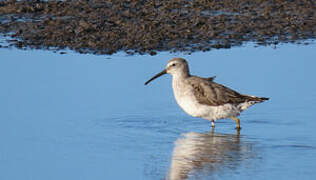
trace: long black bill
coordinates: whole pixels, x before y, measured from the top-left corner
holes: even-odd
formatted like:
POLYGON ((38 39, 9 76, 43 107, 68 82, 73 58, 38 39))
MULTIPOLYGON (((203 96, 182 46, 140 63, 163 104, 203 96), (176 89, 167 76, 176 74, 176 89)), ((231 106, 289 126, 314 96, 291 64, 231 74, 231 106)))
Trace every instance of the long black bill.
POLYGON ((167 73, 166 70, 163 70, 163 71, 157 74, 150 79, 144 83, 146 85, 153 80, 167 73))

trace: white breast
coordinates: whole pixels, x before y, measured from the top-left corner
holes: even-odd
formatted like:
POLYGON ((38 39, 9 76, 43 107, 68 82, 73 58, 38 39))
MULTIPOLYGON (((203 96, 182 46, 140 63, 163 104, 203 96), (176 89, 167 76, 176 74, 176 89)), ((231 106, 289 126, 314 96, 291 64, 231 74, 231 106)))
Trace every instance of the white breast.
POLYGON ((173 80, 173 90, 175 98, 179 106, 188 114, 195 117, 202 117, 209 113, 209 107, 205 105, 198 103, 198 102, 194 95, 193 87, 190 86, 190 85, 180 82, 182 81, 173 80))

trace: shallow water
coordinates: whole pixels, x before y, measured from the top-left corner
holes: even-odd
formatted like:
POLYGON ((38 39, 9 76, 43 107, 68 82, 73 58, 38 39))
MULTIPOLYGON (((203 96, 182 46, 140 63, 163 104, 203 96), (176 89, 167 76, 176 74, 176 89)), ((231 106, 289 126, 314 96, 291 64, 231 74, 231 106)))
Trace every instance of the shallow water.
POLYGON ((39 50, 27 51, 0 49, 0 120, 0 179, 20 180, 65 179, 162 179, 173 177, 195 179, 311 179, 316 176, 316 137, 315 133, 316 121, 315 49, 316 45, 301 46, 287 44, 274 49, 270 47, 240 47, 227 50, 219 50, 189 55, 162 53, 156 56, 126 56, 122 54, 106 56, 83 55, 70 52, 64 55, 39 50), (239 135, 235 129, 235 123, 231 120, 217 120, 215 131, 212 132, 208 121, 186 115, 177 105, 173 97, 170 76, 160 77, 147 86, 142 84, 152 76, 163 69, 167 61, 176 56, 180 56, 189 60, 192 74, 203 76, 217 76, 215 81, 247 94, 271 97, 269 101, 251 107, 240 116, 242 129, 239 135))

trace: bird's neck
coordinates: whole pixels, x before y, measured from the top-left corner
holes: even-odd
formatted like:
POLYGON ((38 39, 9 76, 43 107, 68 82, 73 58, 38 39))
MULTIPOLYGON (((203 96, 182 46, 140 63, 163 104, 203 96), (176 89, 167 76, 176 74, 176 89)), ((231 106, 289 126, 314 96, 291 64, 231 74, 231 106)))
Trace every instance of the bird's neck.
POLYGON ((186 79, 190 77, 190 74, 188 73, 176 73, 178 74, 173 74, 172 77, 172 85, 174 94, 177 101, 178 103, 181 99, 181 97, 183 93, 186 93, 182 90, 185 90, 186 84, 186 79))
POLYGON ((178 72, 172 75, 172 78, 174 82, 177 82, 182 81, 191 76, 189 72, 185 71, 187 72, 182 71, 180 72, 178 72))

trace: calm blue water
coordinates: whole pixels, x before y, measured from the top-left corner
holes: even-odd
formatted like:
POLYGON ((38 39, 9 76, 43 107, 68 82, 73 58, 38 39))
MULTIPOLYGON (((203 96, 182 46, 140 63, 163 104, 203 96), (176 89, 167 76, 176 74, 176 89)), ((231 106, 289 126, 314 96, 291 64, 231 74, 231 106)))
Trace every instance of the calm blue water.
POLYGON ((316 177, 316 86, 315 82, 316 74, 316 45, 300 46, 287 44, 275 49, 268 47, 255 48, 251 46, 193 54, 189 55, 162 53, 156 56, 126 56, 122 53, 111 56, 99 56, 70 53, 63 55, 39 50, 27 51, 0 49, 0 165, 0 180, 50 180, 75 179, 79 180, 130 179, 163 179, 167 178, 182 179, 312 179, 316 177), (216 81, 246 94, 271 97, 269 101, 251 107, 240 116, 243 129, 237 134, 233 120, 217 121, 216 131, 212 132, 208 121, 188 116, 177 106, 172 93, 170 76, 164 76, 154 81, 147 86, 142 85, 146 80, 163 69, 169 59, 176 56, 185 57, 189 62, 192 74, 203 76, 217 76, 216 81))

